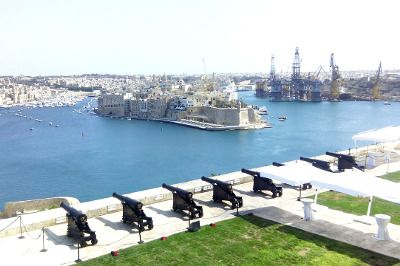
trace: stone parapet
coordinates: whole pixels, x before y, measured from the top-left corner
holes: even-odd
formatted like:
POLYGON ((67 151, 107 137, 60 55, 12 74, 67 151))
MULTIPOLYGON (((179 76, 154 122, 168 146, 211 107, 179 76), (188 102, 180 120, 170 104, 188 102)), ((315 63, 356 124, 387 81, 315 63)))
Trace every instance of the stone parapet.
MULTIPOLYGON (((35 213, 23 214, 17 217, 8 218, 4 219, 0 219, 0 237, 10 236, 20 234, 20 225, 18 217, 21 217, 23 226, 22 230, 32 231, 62 223, 66 223, 66 212, 61 208, 48 210, 35 213)), ((86 214, 89 218, 98 217, 107 214, 122 211, 122 205, 118 199, 111 197, 91 201, 72 205, 86 214)), ((131 193, 125 195, 140 201, 145 205, 147 205, 172 199, 172 193, 160 187, 131 193)), ((212 185, 209 184, 199 179, 173 185, 191 192, 194 194, 212 190, 212 185)), ((235 185, 251 182, 254 178, 241 172, 233 172, 231 173, 211 177, 219 180, 229 182, 235 185)))

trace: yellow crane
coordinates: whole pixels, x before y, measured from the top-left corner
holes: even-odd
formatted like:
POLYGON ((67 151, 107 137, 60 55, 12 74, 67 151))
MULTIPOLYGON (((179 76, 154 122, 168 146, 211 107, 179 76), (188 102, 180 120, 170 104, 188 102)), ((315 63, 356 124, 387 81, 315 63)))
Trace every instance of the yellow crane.
POLYGON ((372 100, 379 100, 381 98, 380 91, 380 87, 379 85, 382 72, 382 68, 381 63, 380 61, 378 69, 376 73, 376 78, 372 88, 372 100))
POLYGON ((332 71, 331 78, 331 84, 330 97, 330 101, 337 101, 339 100, 339 96, 340 78, 339 68, 336 64, 334 58, 334 53, 332 53, 331 56, 330 62, 330 66, 332 71))

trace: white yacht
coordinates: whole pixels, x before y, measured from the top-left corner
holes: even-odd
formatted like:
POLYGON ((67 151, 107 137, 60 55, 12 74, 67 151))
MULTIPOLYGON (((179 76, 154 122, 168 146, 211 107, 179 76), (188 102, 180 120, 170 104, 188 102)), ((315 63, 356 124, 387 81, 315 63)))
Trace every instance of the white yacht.
POLYGON ((265 107, 260 107, 258 110, 258 114, 261 115, 267 115, 268 113, 267 108, 265 107))

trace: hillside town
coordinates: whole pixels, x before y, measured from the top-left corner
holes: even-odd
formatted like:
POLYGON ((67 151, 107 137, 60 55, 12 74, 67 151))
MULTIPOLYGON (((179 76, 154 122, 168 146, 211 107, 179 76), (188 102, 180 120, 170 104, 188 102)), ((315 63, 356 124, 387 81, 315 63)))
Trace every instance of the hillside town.
MULTIPOLYGON (((98 106, 94 111, 101 116, 105 116, 132 119, 161 120, 204 129, 217 130, 263 128, 269 125, 261 118, 258 106, 249 106, 240 99, 237 92, 244 91, 262 91, 265 96, 273 95, 273 84, 270 76, 265 73, 245 74, 241 73, 231 74, 214 74, 208 75, 110 75, 88 74, 76 76, 39 76, 35 77, 25 76, 6 76, 0 77, 0 107, 22 106, 41 107, 70 106, 89 96, 98 97, 98 106)), ((369 100, 376 73, 372 71, 341 71, 340 100, 369 100)), ((384 71, 381 75, 379 86, 381 100, 395 101, 400 100, 400 76, 399 71, 384 71)), ((330 82, 328 72, 320 71, 319 79, 322 85, 318 100, 329 94, 330 82)), ((307 73, 301 73, 300 76, 307 76, 307 73)))

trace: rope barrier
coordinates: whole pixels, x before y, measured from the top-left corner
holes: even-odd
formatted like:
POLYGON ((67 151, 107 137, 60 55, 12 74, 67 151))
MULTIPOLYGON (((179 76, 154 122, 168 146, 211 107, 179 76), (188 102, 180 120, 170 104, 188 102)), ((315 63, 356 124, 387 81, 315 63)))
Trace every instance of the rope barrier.
POLYGON ((41 232, 37 238, 34 238, 31 236, 26 228, 25 224, 22 222, 22 218, 21 216, 21 221, 24 229, 28 236, 33 240, 38 240, 42 235, 42 234, 41 232))
MULTIPOLYGON (((30 239, 34 240, 38 240, 41 237, 45 235, 57 244, 61 244, 67 246, 75 246, 75 244, 68 244, 62 243, 55 238, 49 233, 48 228, 42 228, 42 232, 36 237, 32 237, 32 236, 28 231, 25 224, 24 224, 22 220, 22 216, 18 216, 17 218, 8 225, 2 229, 0 231, 1 232, 5 230, 9 227, 19 219, 25 232, 26 232, 30 239)), ((201 220, 207 220, 212 219, 226 215, 233 214, 233 211, 222 211, 221 213, 210 217, 205 218, 201 218, 201 220)), ((132 233, 128 233, 128 234, 124 236, 117 240, 110 242, 106 244, 97 245, 97 246, 102 247, 111 245, 121 241, 132 235, 132 233)), ((158 226, 163 226, 168 225, 174 223, 176 223, 176 221, 172 221, 170 222, 169 222, 157 225, 158 226)), ((129 243, 125 243, 128 244, 129 246, 129 243)))
POLYGON ((18 216, 16 219, 4 228, 0 230, 0 232, 1 232, 5 230, 15 222, 19 219, 20 219, 21 216, 18 216))

